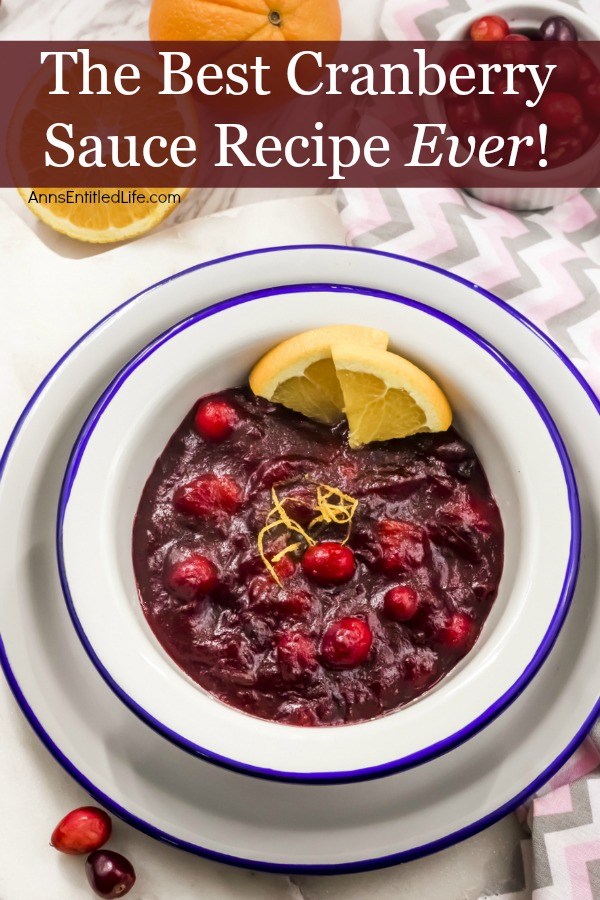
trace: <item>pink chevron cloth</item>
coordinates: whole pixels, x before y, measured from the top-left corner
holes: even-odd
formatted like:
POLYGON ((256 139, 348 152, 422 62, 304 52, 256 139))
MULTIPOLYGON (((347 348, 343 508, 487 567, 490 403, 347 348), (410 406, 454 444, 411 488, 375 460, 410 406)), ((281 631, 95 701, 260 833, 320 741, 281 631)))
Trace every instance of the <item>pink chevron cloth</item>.
MULTIPOLYGON (((403 254, 436 264, 492 290, 549 334, 566 352, 600 397, 600 191, 587 191, 553 209, 528 213, 515 213, 492 207, 454 189, 393 189, 383 190, 351 189, 338 193, 338 202, 349 243, 403 254)), ((600 723, 564 766, 517 814, 531 832, 531 842, 523 847, 525 883, 504 899, 514 900, 600 900, 600 723)), ((391 40, 437 38, 454 16, 471 10, 468 0, 385 0, 381 21, 383 35, 391 40)))

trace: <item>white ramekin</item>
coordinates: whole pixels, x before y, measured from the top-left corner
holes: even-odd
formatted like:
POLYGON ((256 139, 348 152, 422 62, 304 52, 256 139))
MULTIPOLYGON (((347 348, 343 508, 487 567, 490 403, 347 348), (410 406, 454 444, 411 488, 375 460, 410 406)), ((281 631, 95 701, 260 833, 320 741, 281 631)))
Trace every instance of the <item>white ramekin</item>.
MULTIPOLYGON (((600 41, 600 17, 596 21, 575 7, 560 0, 528 0, 522 4, 514 0, 492 0, 472 8, 468 13, 452 17, 439 36, 442 41, 459 41, 467 39, 471 24, 482 15, 500 15, 516 30, 531 30, 539 27, 547 17, 557 15, 566 16, 577 29, 579 40, 600 41)), ((489 176, 490 184, 485 187, 469 188, 468 192, 480 200, 503 208, 526 211, 553 207, 581 193, 582 187, 532 187, 528 182, 530 174, 523 173, 522 178, 515 171, 513 187, 494 187, 491 183, 494 177, 492 172, 489 176), (525 182, 519 186, 519 180, 525 182)), ((597 158, 598 147, 596 143, 583 155, 597 158)), ((577 165, 581 168, 582 162, 578 161, 577 165)), ((569 166, 563 168, 567 174, 569 166)))

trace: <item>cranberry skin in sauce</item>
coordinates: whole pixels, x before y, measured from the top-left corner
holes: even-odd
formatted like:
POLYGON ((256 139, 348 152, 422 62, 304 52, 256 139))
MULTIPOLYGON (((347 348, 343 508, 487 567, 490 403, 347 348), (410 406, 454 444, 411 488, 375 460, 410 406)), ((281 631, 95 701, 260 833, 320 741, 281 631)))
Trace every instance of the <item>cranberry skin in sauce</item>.
MULTIPOLYGON (((133 558, 142 609, 159 643, 188 675, 218 699, 245 712, 274 721, 306 727, 359 722, 377 717, 420 696, 452 669, 473 646, 496 596, 503 566, 503 530, 499 512, 475 452, 454 430, 373 444, 356 451, 348 448, 346 423, 326 426, 252 395, 249 389, 231 389, 199 400, 166 445, 144 488, 133 528, 133 558), (305 529, 314 516, 317 484, 334 486, 359 501, 346 544, 346 525, 317 525, 310 533, 326 553, 310 553, 304 544, 274 564, 280 584, 270 576, 258 551, 257 538, 273 505, 272 489, 280 500, 290 497, 286 509, 305 529), (197 421, 198 409, 236 410, 234 427, 202 433, 197 421)), ((299 538, 280 529, 268 534, 264 547, 272 558, 299 538)))

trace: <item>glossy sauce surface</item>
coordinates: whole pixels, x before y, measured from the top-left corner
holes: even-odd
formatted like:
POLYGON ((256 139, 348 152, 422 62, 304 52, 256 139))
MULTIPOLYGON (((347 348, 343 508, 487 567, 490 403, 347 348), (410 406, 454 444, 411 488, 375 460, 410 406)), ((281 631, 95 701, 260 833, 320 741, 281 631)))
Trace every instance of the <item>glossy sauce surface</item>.
MULTIPOLYGON (((368 720, 415 699, 443 677, 473 647, 496 596, 503 565, 503 531, 499 512, 476 454, 454 429, 349 450, 345 423, 327 427, 252 395, 248 389, 231 389, 214 397, 235 411, 232 422, 214 441, 199 435, 193 408, 167 444, 144 487, 133 529, 133 559, 142 608, 152 630, 168 654, 197 683, 223 701, 256 716, 297 725, 331 725, 368 720), (269 532, 264 541, 269 559, 291 542, 301 545, 275 565, 281 585, 268 572, 258 550, 257 538, 273 505, 272 488, 290 516, 306 529, 315 515, 317 484, 334 486, 358 501, 346 548, 342 583, 317 583, 303 558, 307 544, 282 526, 269 532), (181 589, 182 564, 201 555, 203 591, 181 589)), ((321 523, 308 532, 317 543, 344 541, 347 526, 321 523)))

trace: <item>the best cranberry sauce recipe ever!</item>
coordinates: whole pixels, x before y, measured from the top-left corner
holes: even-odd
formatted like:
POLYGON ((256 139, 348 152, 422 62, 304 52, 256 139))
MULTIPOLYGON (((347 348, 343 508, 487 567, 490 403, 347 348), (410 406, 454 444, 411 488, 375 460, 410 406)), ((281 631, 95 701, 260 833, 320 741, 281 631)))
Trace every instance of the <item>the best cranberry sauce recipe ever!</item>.
POLYGON ((376 443, 357 450, 348 448, 346 423, 325 426, 256 396, 244 387, 203 398, 186 417, 159 458, 144 489, 133 528, 133 558, 143 611, 156 637, 173 660, 198 684, 226 703, 251 714, 284 723, 312 726, 349 723, 370 719, 409 702, 438 682, 472 647, 496 597, 503 564, 503 527, 486 478, 473 449, 453 430, 376 443))

